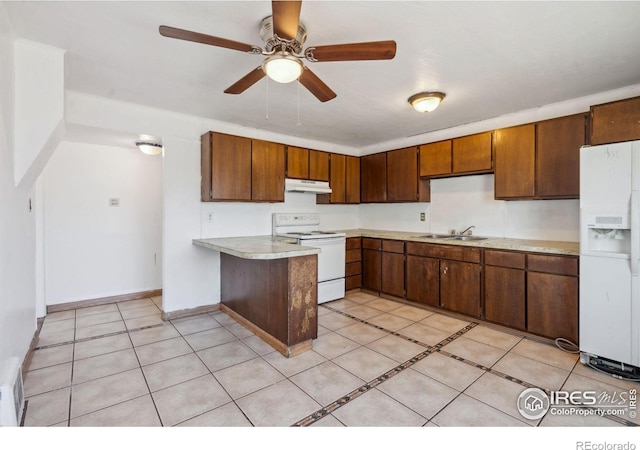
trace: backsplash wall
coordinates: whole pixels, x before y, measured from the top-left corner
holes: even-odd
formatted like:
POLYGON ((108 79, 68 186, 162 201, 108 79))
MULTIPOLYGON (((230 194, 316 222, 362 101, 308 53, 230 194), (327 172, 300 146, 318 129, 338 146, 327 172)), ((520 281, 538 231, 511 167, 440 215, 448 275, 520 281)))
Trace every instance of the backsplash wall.
POLYGON ((476 175, 470 176, 431 180, 431 203, 363 204, 359 206, 359 220, 361 228, 407 231, 444 233, 453 229, 460 231, 474 224, 473 234, 484 236, 563 241, 579 241, 579 200, 502 201, 494 199, 494 175, 476 175), (421 222, 419 218, 421 212, 426 212, 426 222, 421 222))

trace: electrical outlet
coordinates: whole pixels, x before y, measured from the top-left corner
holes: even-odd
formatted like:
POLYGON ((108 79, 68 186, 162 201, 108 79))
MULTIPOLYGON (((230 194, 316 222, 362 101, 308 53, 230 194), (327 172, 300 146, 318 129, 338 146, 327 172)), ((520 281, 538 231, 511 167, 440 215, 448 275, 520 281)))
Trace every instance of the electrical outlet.
POLYGON ((209 223, 213 223, 213 214, 214 213, 210 212, 208 213, 207 214, 207 222, 209 223))
POLYGON ((420 215, 420 221, 423 221, 423 223, 426 219, 426 214, 425 212, 421 212, 420 215))

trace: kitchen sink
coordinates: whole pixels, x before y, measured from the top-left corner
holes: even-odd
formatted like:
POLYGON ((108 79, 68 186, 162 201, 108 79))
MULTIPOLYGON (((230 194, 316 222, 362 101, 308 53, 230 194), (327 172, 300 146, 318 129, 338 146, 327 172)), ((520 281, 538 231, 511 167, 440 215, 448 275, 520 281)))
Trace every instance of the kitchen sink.
POLYGON ((427 235, 414 236, 418 238, 438 239, 445 239, 453 237, 452 235, 438 234, 425 234, 427 235))
POLYGON ((455 236, 449 237, 449 239, 454 240, 465 241, 469 241, 482 240, 489 239, 485 237, 473 236, 465 235, 463 236, 455 236))

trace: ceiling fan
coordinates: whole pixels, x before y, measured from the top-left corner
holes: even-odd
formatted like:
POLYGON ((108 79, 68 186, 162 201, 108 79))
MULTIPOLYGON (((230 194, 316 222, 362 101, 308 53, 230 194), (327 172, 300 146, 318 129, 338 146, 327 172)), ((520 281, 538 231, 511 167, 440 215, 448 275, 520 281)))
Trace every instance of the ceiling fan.
POLYGON ((386 60, 395 58, 396 44, 393 40, 307 47, 303 52, 303 46, 307 36, 306 29, 299 19, 302 1, 272 1, 272 14, 261 21, 260 35, 264 43, 264 48, 218 37, 163 25, 158 28, 162 36, 221 47, 267 57, 261 65, 254 69, 223 92, 230 94, 240 94, 267 75, 273 80, 283 83, 297 80, 323 103, 334 98, 336 94, 302 62, 303 58, 312 62, 371 60, 386 60))

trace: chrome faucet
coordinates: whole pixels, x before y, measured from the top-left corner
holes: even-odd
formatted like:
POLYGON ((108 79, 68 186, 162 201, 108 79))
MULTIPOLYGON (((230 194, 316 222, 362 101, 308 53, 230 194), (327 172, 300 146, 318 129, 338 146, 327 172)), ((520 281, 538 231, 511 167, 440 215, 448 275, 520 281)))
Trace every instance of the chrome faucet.
POLYGON ((460 235, 465 235, 468 231, 468 235, 470 235, 473 233, 469 230, 476 227, 473 225, 468 227, 465 230, 460 232, 460 235))

